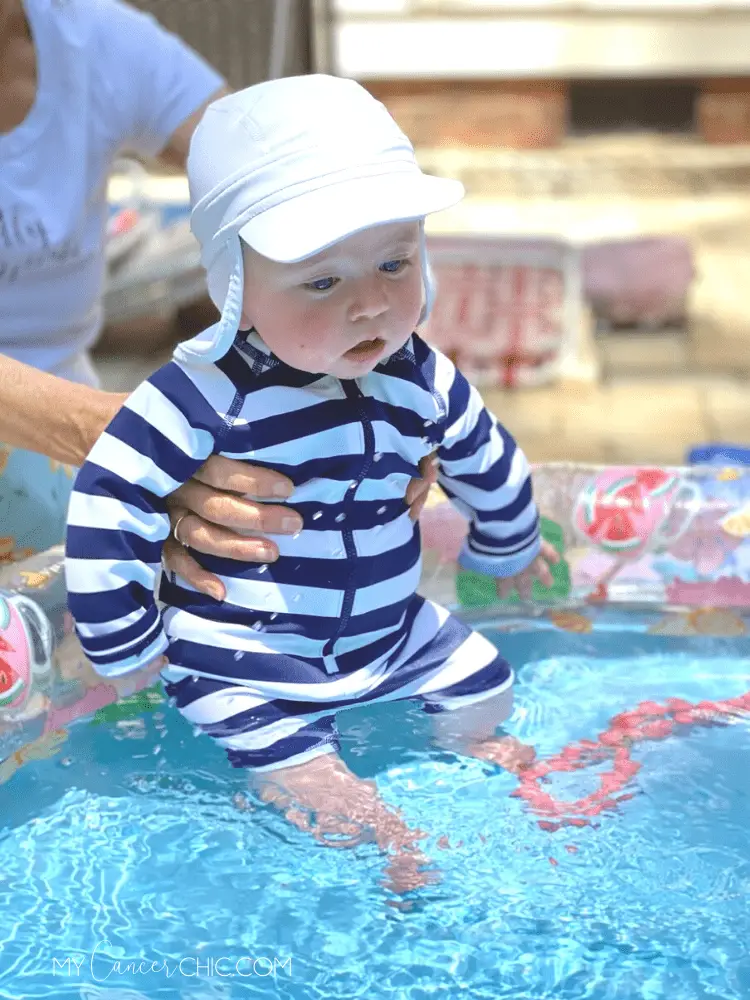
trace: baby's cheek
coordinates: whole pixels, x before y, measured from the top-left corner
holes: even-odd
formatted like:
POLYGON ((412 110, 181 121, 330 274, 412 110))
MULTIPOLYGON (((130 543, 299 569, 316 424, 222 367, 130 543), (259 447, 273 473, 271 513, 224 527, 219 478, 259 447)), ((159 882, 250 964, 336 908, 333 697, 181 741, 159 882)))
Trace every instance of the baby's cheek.
POLYGON ((309 370, 317 370, 315 363, 324 353, 321 344, 305 340, 296 345, 295 352, 301 362, 300 366, 309 370))
POLYGON ((305 336, 300 339, 297 344, 297 353, 311 362, 314 370, 318 370, 314 364, 317 359, 328 358, 332 355, 331 344, 332 339, 329 332, 322 329, 318 331, 308 331, 305 336))

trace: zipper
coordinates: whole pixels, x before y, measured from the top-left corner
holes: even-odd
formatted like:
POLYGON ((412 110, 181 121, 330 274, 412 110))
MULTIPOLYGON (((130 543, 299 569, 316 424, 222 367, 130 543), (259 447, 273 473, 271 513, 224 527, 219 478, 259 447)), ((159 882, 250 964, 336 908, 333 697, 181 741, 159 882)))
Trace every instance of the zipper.
MULTIPOLYGON (((373 427, 368 413, 364 395, 355 380, 345 380, 341 384, 348 399, 357 401, 360 414, 360 421, 363 429, 364 445, 363 464, 355 481, 356 487, 348 486, 343 513, 348 516, 354 505, 358 488, 366 477, 373 463, 375 452, 375 439, 373 427)), ((323 648, 323 656, 326 672, 330 674, 339 672, 334 652, 336 643, 344 633, 350 619, 356 593, 356 549, 353 530, 345 527, 342 534, 347 559, 352 562, 352 571, 344 594, 339 627, 323 648)))

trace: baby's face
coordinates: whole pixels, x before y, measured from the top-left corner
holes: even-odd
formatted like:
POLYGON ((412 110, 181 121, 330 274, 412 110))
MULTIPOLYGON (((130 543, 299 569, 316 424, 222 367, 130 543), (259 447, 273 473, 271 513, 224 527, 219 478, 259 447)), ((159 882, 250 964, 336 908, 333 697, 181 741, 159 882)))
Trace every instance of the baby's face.
POLYGON ((273 262, 244 247, 244 267, 243 328, 253 326, 271 351, 284 362, 297 369, 316 374, 325 373, 341 378, 354 378, 369 373, 375 365, 402 347, 416 327, 422 308, 422 278, 419 254, 419 223, 392 223, 363 231, 302 262, 293 264, 273 262))

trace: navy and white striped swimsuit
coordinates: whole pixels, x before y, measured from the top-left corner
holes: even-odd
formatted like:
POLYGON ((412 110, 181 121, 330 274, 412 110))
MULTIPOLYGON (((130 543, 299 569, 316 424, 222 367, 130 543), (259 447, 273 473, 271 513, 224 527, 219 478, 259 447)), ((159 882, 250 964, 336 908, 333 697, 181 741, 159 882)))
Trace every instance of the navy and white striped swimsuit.
POLYGON ((512 684, 512 672, 493 646, 443 609, 416 594, 421 566, 419 534, 403 497, 421 458, 437 449, 441 486, 472 522, 461 560, 463 566, 495 576, 507 576, 526 568, 540 549, 539 525, 526 458, 451 362, 414 335, 403 348, 361 379, 346 380, 296 371, 269 353, 255 333, 239 333, 230 352, 216 364, 166 364, 134 392, 97 443, 77 477, 69 511, 66 569, 70 606, 84 650, 100 674, 112 677, 138 668, 166 650, 171 664, 163 675, 181 713, 225 746, 233 765, 263 769, 289 765, 336 748, 334 714, 347 707, 386 699, 419 698, 428 711, 450 710, 497 693, 512 684), (162 575, 158 603, 153 594, 170 525, 164 499, 214 452, 287 474, 296 487, 287 504, 303 515, 304 529, 296 536, 275 536, 280 558, 267 567, 193 553, 202 565, 222 579, 228 592, 223 603, 199 593, 182 580, 162 575))

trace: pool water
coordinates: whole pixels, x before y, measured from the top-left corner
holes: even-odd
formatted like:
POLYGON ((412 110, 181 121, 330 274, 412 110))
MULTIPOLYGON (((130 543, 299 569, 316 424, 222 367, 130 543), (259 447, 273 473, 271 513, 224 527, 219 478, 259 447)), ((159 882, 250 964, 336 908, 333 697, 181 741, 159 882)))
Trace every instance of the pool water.
MULTIPOLYGON (((631 786, 636 796, 592 827, 545 832, 513 791, 518 782, 505 772, 428 748, 429 718, 410 704, 359 710, 340 718, 347 762, 361 775, 376 778, 384 796, 431 836, 425 845, 441 874, 441 882, 415 894, 408 909, 391 906, 394 897, 381 886, 382 860, 371 846, 342 851, 319 846, 267 809, 239 810, 232 800, 245 784, 206 737, 195 739, 189 726, 164 703, 150 713, 108 724, 74 726, 58 757, 25 766, 0 791, 0 998, 115 1000, 281 997, 291 1000, 382 997, 559 1000, 745 998, 750 997, 750 721, 694 730, 632 750, 642 767, 631 786), (453 842, 449 850, 436 844, 444 834, 453 842)), ((548 757, 578 738, 594 739, 614 715, 644 700, 730 698, 750 690, 750 641, 661 639, 617 624, 577 637, 536 625, 492 636, 519 670, 515 715, 509 728, 548 757)), ((552 779, 561 799, 586 795, 596 775, 585 771, 552 779)))

